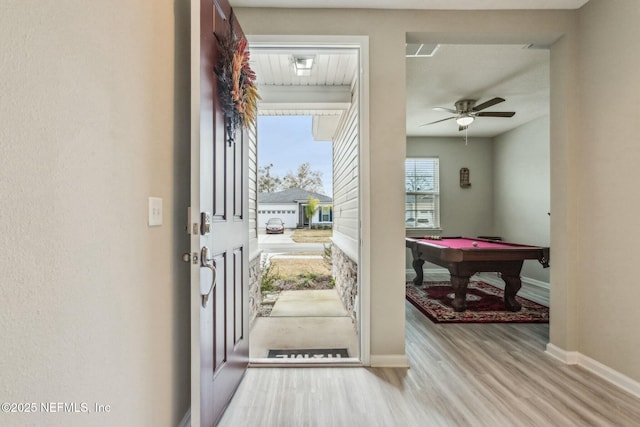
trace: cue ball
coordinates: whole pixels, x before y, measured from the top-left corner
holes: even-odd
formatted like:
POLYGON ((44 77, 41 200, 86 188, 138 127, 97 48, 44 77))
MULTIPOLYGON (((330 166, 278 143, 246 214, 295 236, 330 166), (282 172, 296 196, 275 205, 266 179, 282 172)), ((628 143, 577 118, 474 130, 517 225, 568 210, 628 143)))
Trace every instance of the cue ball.
POLYGON ((476 242, 472 242, 472 246, 475 247, 479 246, 478 245, 478 243, 476 242))

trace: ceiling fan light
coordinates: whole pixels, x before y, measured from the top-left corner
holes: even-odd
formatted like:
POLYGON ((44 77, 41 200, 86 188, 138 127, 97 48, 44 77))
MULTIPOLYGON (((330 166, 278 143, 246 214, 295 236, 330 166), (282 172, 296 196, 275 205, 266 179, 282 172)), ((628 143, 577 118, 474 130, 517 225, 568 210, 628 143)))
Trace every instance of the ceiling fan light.
POLYGON ((474 117, 466 114, 456 117, 456 121, 459 126, 467 126, 471 124, 474 120, 474 117))

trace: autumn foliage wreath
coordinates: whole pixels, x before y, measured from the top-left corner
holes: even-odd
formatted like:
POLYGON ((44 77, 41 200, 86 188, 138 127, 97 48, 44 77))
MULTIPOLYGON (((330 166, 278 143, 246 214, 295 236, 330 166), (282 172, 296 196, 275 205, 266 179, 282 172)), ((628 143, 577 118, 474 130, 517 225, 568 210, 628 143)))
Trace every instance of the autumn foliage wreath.
POLYGON ((257 100, 261 99, 255 84, 256 75, 249 65, 250 54, 246 38, 237 36, 233 30, 233 14, 231 14, 229 32, 222 36, 217 36, 218 50, 218 59, 215 71, 218 83, 219 100, 225 116, 227 132, 227 139, 230 145, 234 142, 235 134, 237 130, 254 122, 257 114, 257 100))

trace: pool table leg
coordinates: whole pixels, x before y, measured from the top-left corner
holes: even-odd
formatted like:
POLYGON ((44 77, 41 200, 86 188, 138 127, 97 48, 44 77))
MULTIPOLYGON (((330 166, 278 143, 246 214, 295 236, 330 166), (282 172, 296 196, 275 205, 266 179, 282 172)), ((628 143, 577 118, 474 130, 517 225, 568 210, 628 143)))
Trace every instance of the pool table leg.
POLYGON ((452 302, 452 305, 455 312, 462 312, 466 310, 466 298, 467 288, 469 281, 469 276, 460 276, 451 274, 450 280, 455 293, 455 297, 452 302))
POLYGON ((521 280, 519 275, 508 275, 503 273, 502 278, 505 283, 504 297, 505 309, 509 311, 516 312, 521 310, 521 304, 517 302, 515 298, 517 293, 521 287, 521 280))
POLYGON ((414 285, 417 286, 421 286, 423 283, 423 265, 425 261, 415 256, 412 262, 413 269, 415 270, 416 276, 413 281, 414 285))

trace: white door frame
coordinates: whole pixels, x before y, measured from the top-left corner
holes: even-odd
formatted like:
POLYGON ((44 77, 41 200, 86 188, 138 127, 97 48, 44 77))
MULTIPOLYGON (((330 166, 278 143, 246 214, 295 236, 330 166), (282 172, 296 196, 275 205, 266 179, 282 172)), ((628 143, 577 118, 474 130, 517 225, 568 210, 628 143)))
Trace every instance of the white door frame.
POLYGON ((370 199, 362 196, 370 193, 369 130, 369 36, 334 36, 318 35, 314 36, 296 35, 246 35, 250 45, 262 47, 299 48, 309 47, 346 48, 357 50, 359 59, 359 100, 358 104, 359 148, 359 222, 360 222, 358 272, 359 293, 358 297, 359 307, 359 335, 360 339, 359 358, 364 366, 370 366, 370 252, 370 199))

